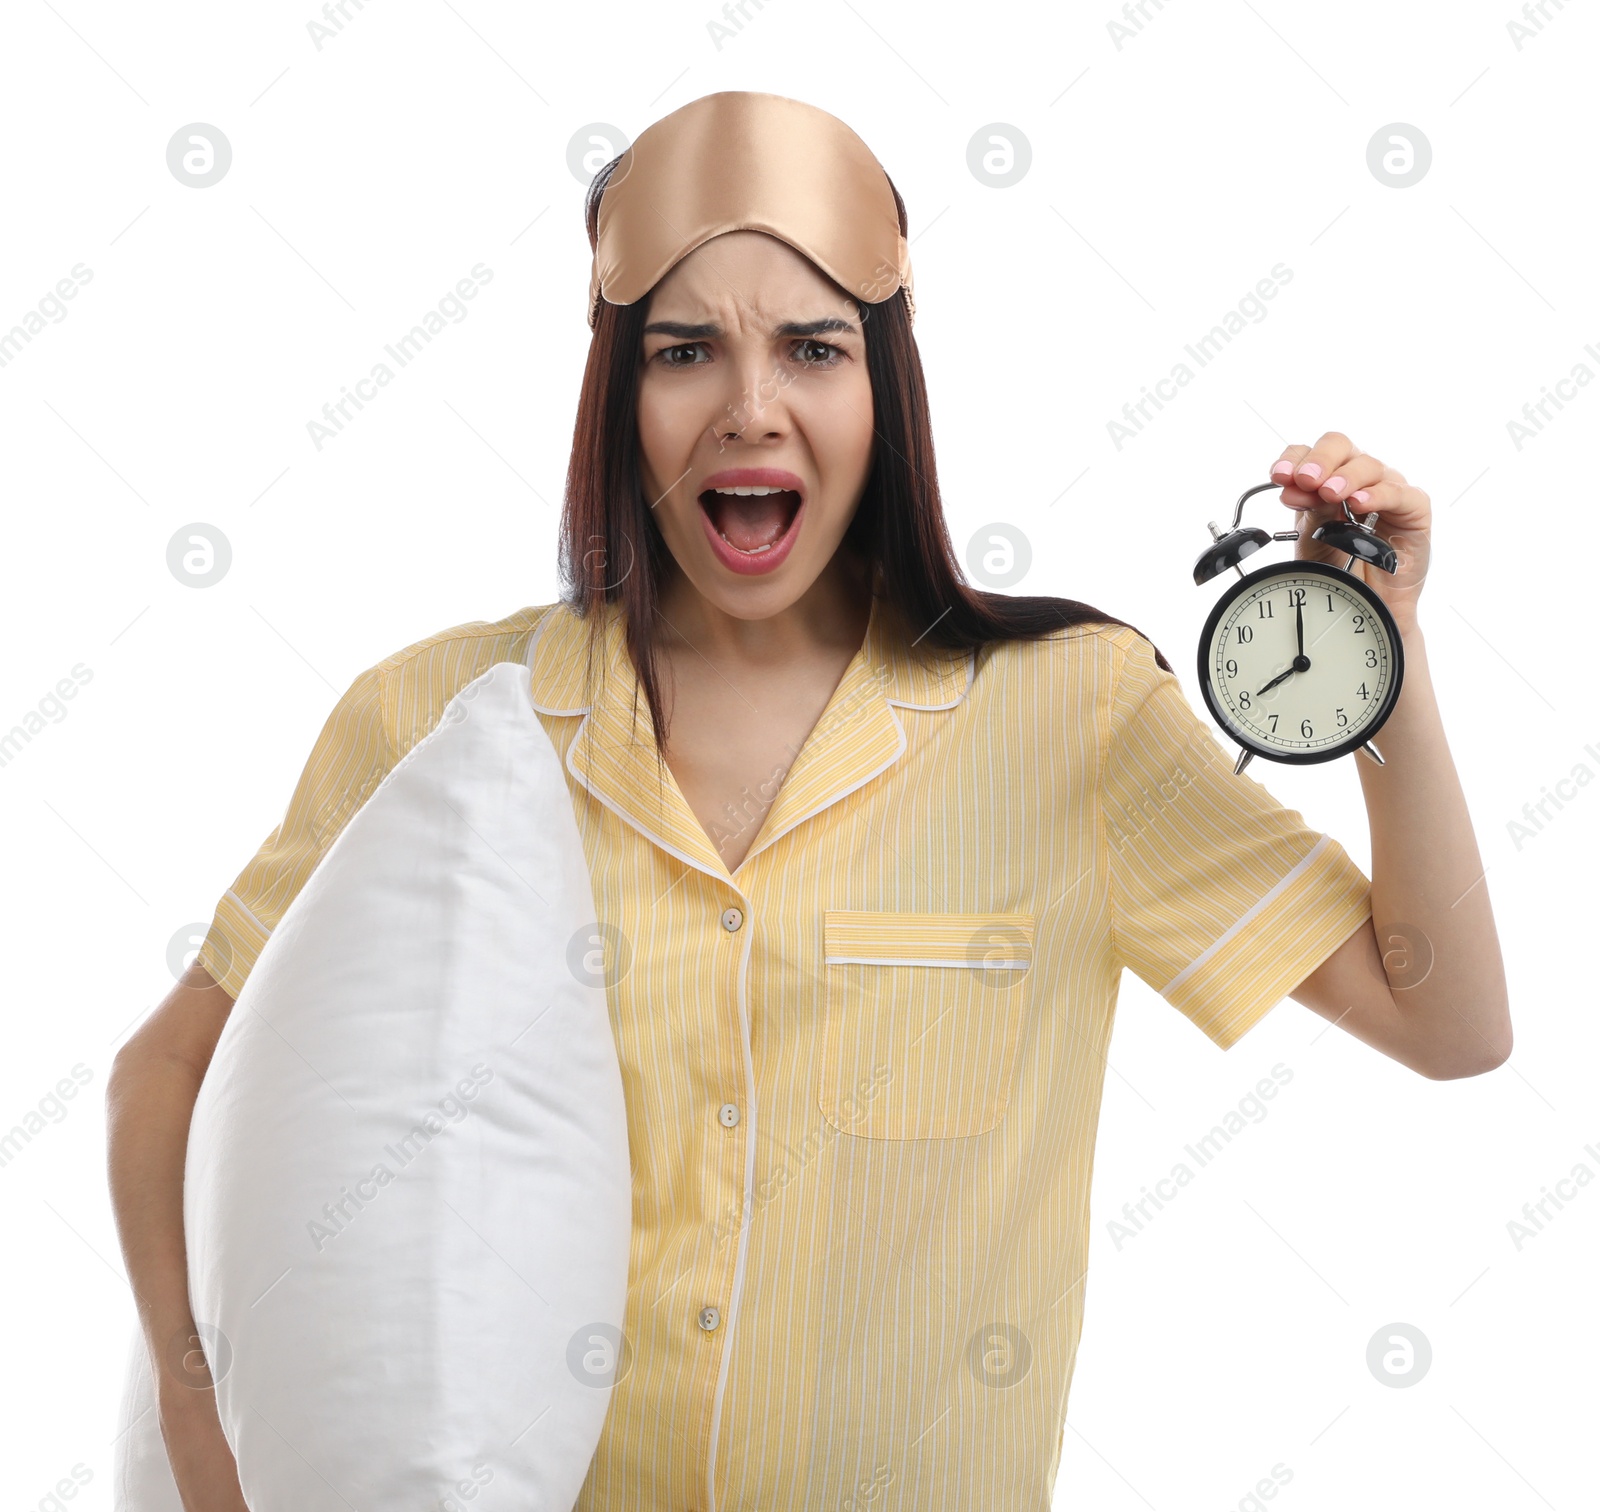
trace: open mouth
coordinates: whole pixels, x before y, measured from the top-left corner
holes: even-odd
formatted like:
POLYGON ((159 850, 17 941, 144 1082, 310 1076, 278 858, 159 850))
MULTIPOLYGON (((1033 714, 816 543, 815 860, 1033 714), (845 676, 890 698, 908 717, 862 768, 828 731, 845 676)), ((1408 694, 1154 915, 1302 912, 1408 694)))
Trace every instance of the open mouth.
POLYGON ((800 495, 793 490, 748 486, 728 489, 707 489, 698 496, 700 505, 723 540, 736 551, 755 556, 768 552, 780 542, 791 527, 801 503, 800 495))

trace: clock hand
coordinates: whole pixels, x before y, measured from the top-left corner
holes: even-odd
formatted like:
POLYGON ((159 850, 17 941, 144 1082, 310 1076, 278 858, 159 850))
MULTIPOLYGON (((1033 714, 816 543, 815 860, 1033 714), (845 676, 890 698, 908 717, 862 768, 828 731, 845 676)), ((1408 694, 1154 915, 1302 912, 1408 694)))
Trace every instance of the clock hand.
POLYGON ((1298 670, 1296 666, 1292 665, 1290 667, 1268 682, 1255 696, 1259 697, 1291 676, 1298 670))
POLYGON ((1311 664, 1304 652, 1303 606, 1298 599, 1295 604, 1296 615, 1297 650, 1290 667, 1268 682, 1255 696, 1259 697, 1278 685, 1298 671, 1309 670, 1311 664))

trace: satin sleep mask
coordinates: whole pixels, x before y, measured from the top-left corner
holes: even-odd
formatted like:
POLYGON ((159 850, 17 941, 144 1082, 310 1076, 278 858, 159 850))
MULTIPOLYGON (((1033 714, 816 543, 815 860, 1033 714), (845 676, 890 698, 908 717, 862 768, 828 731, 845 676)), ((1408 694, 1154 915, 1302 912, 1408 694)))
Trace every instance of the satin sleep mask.
POLYGON ((760 230, 789 244, 860 302, 878 305, 904 286, 913 315, 911 262, 888 175, 860 137, 838 117, 803 102, 763 92, 723 91, 693 101, 648 127, 622 156, 603 191, 598 212, 588 318, 593 330, 603 301, 624 306, 640 300, 683 257, 713 237, 734 230, 760 230))

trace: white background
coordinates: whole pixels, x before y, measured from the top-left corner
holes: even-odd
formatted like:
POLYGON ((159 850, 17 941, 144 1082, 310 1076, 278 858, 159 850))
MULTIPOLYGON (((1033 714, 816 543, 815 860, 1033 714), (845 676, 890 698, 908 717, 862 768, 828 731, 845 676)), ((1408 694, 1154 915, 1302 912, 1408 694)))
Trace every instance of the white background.
MULTIPOLYGON (((1437 524, 1421 619, 1446 724, 1476 826, 1511 983, 1517 1049, 1498 1072, 1430 1083, 1286 1000, 1226 1056, 1129 974, 1112 1046, 1094 1188, 1092 1266, 1055 1505, 1106 1512, 1240 1508, 1276 1464, 1293 1474, 1271 1505, 1292 1509, 1593 1507, 1598 1181, 1518 1250, 1506 1224, 1580 1163, 1600 1176, 1593 881, 1600 784, 1589 784, 1519 847, 1507 824, 1578 766, 1600 775, 1591 543, 1600 389, 1589 383, 1519 448, 1507 424, 1581 364, 1600 375, 1594 241, 1594 8, 1553 5, 1517 44, 1512 3, 1291 5, 1284 0, 1170 0, 1114 41, 1112 4, 949 11, 885 0, 771 0, 717 46, 711 0, 544 10, 473 0, 371 0, 318 49, 307 4, 125 6, 20 0, 2 23, 0 334, 83 264, 93 276, 0 370, 0 731, 22 721, 78 663, 93 676, 0 770, 8 1037, 0 1065, 0 1132, 20 1121, 80 1062, 89 1082, 0 1172, 3 1248, 0 1500, 35 1509, 76 1463, 93 1472, 78 1505, 107 1508, 122 1351, 134 1319, 105 1187, 103 1092, 112 1053, 168 989, 224 889, 274 826, 328 710, 360 669, 441 628, 554 600, 557 516, 583 358, 589 257, 571 143, 610 126, 629 136, 686 101, 724 87, 789 93, 842 115, 870 144, 909 203, 918 310, 950 527, 959 547, 993 521, 1021 528, 1035 560, 1019 591, 1073 595, 1133 622, 1167 652, 1197 708, 1193 646, 1216 591, 1189 578, 1207 531, 1287 443, 1341 429, 1432 494, 1437 524), (321 450, 308 423, 480 262, 494 277, 447 331, 321 450), (1173 1204, 1120 1249, 1107 1224, 1281 1061, 1293 1080, 1173 1204), (1106 426, 1281 262, 1294 277, 1248 327, 1133 439, 1116 446, 1106 426), (1365 1364, 1369 1338, 1398 1321, 1427 1335, 1432 1369, 1407 1389, 1380 1384, 1365 1364), (167 168, 168 141, 193 122, 226 135, 233 166, 213 188, 189 188, 167 168), (168 570, 168 541, 198 521, 228 538, 231 569, 202 590, 168 570), (1427 137, 1432 168, 1400 189, 1368 170, 1368 140, 1395 122, 1427 137), (1019 183, 997 189, 968 170, 968 144, 984 126, 1027 138, 1033 163, 1019 183)), ((1362 795, 1350 760, 1250 771, 1371 870, 1362 795)), ((1267 493, 1248 518, 1283 529, 1289 514, 1267 493)))

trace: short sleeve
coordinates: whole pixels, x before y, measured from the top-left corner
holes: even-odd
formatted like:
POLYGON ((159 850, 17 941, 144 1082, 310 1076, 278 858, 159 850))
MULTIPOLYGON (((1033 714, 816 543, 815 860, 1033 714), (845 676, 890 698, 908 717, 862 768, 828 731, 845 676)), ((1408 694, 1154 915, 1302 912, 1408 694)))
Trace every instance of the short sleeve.
POLYGON ((1158 667, 1148 640, 1129 629, 1107 637, 1120 652, 1110 694, 1100 796, 1109 869, 1115 951, 1118 960, 1201 1029, 1226 1050, 1371 917, 1370 881, 1335 839, 1310 827, 1249 774, 1237 774, 1223 741, 1189 704, 1175 675, 1158 667))
POLYGON ((281 821, 217 903, 213 920, 197 955, 198 961, 235 1001, 270 934, 339 832, 396 762, 385 726, 381 671, 376 666, 360 674, 336 703, 313 747, 281 821))

